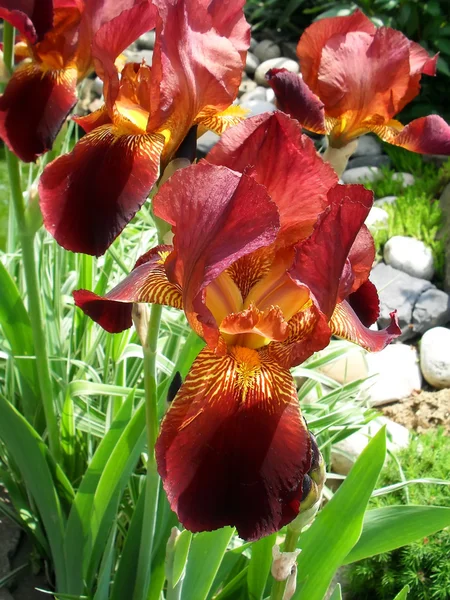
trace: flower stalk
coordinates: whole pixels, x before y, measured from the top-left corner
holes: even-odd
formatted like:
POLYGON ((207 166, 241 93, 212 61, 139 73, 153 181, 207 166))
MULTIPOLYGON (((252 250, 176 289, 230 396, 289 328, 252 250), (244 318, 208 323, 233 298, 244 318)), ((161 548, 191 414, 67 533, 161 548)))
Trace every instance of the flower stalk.
MULTIPOLYGON (((50 450, 56 461, 60 458, 60 446, 59 433, 54 403, 54 395, 50 372, 46 338, 44 330, 40 291, 34 247, 34 234, 27 221, 21 183, 20 167, 18 158, 5 146, 6 159, 10 185, 11 198, 17 226, 17 231, 22 251, 22 256, 28 299, 28 308, 33 337, 41 399, 45 416, 50 450)), ((5 37, 5 56, 12 56, 14 39, 13 29, 11 25, 5 21, 4 25, 5 37)))

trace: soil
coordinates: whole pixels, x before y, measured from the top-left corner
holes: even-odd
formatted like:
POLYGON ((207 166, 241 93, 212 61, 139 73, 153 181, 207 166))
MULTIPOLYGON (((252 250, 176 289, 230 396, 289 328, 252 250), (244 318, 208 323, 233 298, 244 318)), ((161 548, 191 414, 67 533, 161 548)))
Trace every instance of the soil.
POLYGON ((431 428, 443 427, 447 435, 450 435, 450 389, 445 389, 438 391, 421 391, 397 403, 381 407, 381 410, 385 416, 402 425, 419 433, 423 433, 431 428))

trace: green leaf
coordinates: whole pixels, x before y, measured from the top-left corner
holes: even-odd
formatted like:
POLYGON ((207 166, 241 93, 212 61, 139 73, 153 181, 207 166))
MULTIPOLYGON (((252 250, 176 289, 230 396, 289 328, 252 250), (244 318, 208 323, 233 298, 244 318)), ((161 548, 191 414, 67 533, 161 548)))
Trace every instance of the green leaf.
POLYGON ((177 585, 185 569, 192 538, 192 533, 184 529, 178 537, 175 543, 172 579, 172 584, 174 588, 177 585))
POLYGON ((57 589, 64 589, 66 582, 66 564, 64 558, 64 518, 58 496, 47 459, 48 449, 38 434, 19 412, 4 398, 0 395, 0 437, 21 473, 28 490, 33 497, 40 515, 48 538, 57 580, 57 589))
POLYGON ((344 482, 330 501, 318 514, 310 528, 300 535, 300 545, 302 551, 298 559, 298 568, 297 589, 293 599, 322 600, 335 573, 361 534, 364 514, 370 497, 384 462, 386 451, 386 439, 385 428, 382 428, 369 443, 358 459, 344 482))
POLYGON ((252 545, 252 554, 248 569, 247 578, 248 595, 251 600, 262 600, 271 566, 272 562, 272 549, 276 542, 276 533, 256 541, 252 545))
POLYGON ((405 585, 402 589, 395 597, 393 600, 406 600, 410 589, 408 585, 405 585))
POLYGON ((183 600, 206 600, 207 597, 228 545, 233 535, 234 530, 228 526, 219 530, 212 532, 205 532, 194 535, 189 552, 185 577, 183 581, 182 596, 183 600))
POLYGON ((333 592, 329 600, 342 600, 342 598, 341 585, 338 583, 333 592))
POLYGON ((392 506, 369 510, 364 517, 363 531, 359 540, 342 563, 347 564, 378 554, 390 551, 432 534, 450 525, 450 508, 429 506, 392 506))

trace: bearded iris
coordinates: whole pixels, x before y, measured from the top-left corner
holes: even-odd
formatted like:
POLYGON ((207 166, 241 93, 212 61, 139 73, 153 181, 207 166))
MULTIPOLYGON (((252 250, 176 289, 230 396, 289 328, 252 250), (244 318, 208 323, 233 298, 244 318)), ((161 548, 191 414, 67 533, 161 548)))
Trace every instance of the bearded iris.
POLYGON ((420 153, 429 154, 450 154, 450 127, 440 116, 432 115, 414 120, 405 127, 394 117, 419 93, 421 75, 435 75, 437 56, 430 57, 424 48, 408 39, 400 32, 387 27, 378 28, 363 14, 358 10, 350 16, 327 18, 317 21, 305 30, 297 46, 297 54, 300 64, 301 76, 275 69, 269 72, 268 79, 276 94, 279 107, 300 121, 305 128, 314 132, 328 135, 330 147, 341 148, 365 133, 373 132, 386 142, 420 153))
POLYGON ((208 129, 220 133, 229 125, 238 122, 244 114, 238 107, 230 106, 237 94, 250 35, 242 10, 242 2, 222 3, 209 0, 156 0, 141 2, 101 28, 94 39, 93 51, 97 72, 104 82, 105 105, 93 114, 75 120, 88 132, 69 154, 59 157, 44 170, 39 188, 44 225, 61 246, 73 251, 101 256, 141 206, 159 177, 160 165, 164 168, 193 126, 197 125, 200 133, 208 129), (116 61, 121 52, 142 34, 156 27, 156 37, 152 63, 127 63, 120 74, 116 61))
POLYGON ((158 246, 143 256, 129 276, 103 298, 83 289, 74 293, 76 304, 108 331, 117 332, 131 326, 132 302, 151 302, 183 309, 191 326, 206 342, 164 419, 156 446, 157 464, 171 505, 182 523, 192 531, 212 530, 227 525, 235 525, 243 539, 255 539, 278 530, 297 516, 303 496, 303 479, 310 469, 312 457, 311 440, 300 411, 294 382, 289 370, 328 344, 333 333, 377 351, 400 333, 394 314, 388 330, 372 331, 367 328, 378 316, 378 294, 368 278, 374 256, 373 238, 363 224, 372 203, 372 194, 362 186, 338 186, 336 174, 316 153, 312 142, 302 135, 298 123, 281 113, 256 116, 227 131, 205 161, 175 173, 154 198, 154 214, 173 225, 173 246, 158 246))

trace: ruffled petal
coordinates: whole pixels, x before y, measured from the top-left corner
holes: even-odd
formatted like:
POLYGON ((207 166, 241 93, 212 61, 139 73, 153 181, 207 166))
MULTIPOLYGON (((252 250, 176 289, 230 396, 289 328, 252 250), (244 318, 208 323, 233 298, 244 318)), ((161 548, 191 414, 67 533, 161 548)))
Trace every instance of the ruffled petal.
POLYGON ((290 272, 293 279, 307 286, 311 291, 319 309, 325 314, 327 318, 331 318, 337 299, 341 279, 349 253, 373 203, 373 194, 361 185, 344 186, 338 185, 330 190, 329 195, 330 206, 322 213, 311 236, 306 240, 297 245, 297 253, 295 262, 290 272))
POLYGON ((53 18, 53 0, 0 0, 0 17, 10 23, 32 44, 34 44, 42 39, 47 31, 52 28, 53 18))
POLYGON ((285 341, 281 342, 273 342, 267 346, 264 350, 269 356, 284 368, 288 369, 302 363, 314 353, 328 346, 331 338, 331 332, 326 318, 312 301, 309 305, 297 313, 289 322, 289 334, 285 341))
POLYGON ((279 210, 281 227, 277 240, 277 244, 288 245, 306 237, 311 233, 318 216, 328 204, 327 194, 330 188, 337 183, 337 176, 329 164, 325 163, 318 155, 311 140, 302 134, 298 122, 279 112, 259 115, 249 119, 226 132, 208 155, 207 160, 213 164, 224 165, 236 171, 247 173, 264 186, 279 210), (274 157, 283 157, 274 167, 274 157))
POLYGON ((378 331, 374 331, 367 328, 362 324, 355 312, 348 302, 344 301, 336 306, 330 321, 330 327, 333 334, 359 345, 369 351, 379 351, 386 347, 390 342, 398 337, 401 333, 395 312, 390 314, 391 319, 391 323, 386 329, 378 331))
POLYGON ((75 303, 87 315, 107 331, 111 333, 118 333, 132 326, 132 309, 133 303, 150 303, 171 306, 182 310, 182 297, 180 287, 168 281, 164 266, 165 259, 173 247, 163 245, 152 249, 140 258, 131 273, 119 284, 104 296, 100 296, 90 291, 81 289, 73 292, 75 303))
POLYGON ((79 141, 71 153, 60 157, 47 166, 40 180, 39 189, 40 202, 45 226, 60 245, 69 250, 99 256, 106 250, 143 204, 159 175, 159 162, 164 143, 163 137, 155 134, 134 135, 125 134, 113 126, 105 125, 94 130, 79 141))
POLYGON ((179 284, 183 291, 183 301, 186 313, 193 327, 198 314, 203 326, 203 335, 208 343, 216 344, 218 334, 217 323, 205 305, 202 292, 208 285, 239 258, 260 248, 271 244, 275 239, 279 225, 278 210, 262 186, 258 185, 252 178, 236 173, 225 167, 218 167, 202 161, 198 164, 176 172, 162 187, 153 200, 154 213, 172 225, 174 234, 174 252, 171 258, 171 279, 179 284))
POLYGON ((397 121, 391 125, 369 125, 368 128, 379 136, 382 140, 394 145, 403 147, 408 150, 422 154, 433 154, 450 155, 450 127, 439 115, 432 115, 414 120, 403 128, 397 121))
POLYGON ((233 313, 225 317, 220 324, 220 331, 229 335, 250 334, 254 337, 254 345, 248 343, 248 335, 245 337, 246 341, 245 346, 254 348, 262 346, 267 341, 282 341, 286 339, 288 335, 288 324, 284 317, 283 313, 278 306, 272 306, 262 311, 257 308, 252 304, 246 309, 238 313, 233 313))
POLYGON ((77 100, 76 92, 77 70, 72 68, 59 71, 42 71, 38 64, 21 64, 14 73, 0 99, 0 137, 7 145, 22 161, 27 162, 35 161, 37 157, 50 149, 64 121, 77 100))
POLYGON ((152 66, 153 81, 152 96, 152 114, 148 127, 148 131, 164 131, 167 138, 164 160, 169 159, 203 111, 211 108, 220 113, 231 104, 237 95, 241 79, 246 50, 250 41, 250 30, 243 13, 243 2, 216 2, 209 0, 181 0, 174 2, 154 0, 161 18, 156 29, 156 38, 152 66))
POLYGON ((278 108, 299 121, 302 127, 310 131, 320 134, 327 134, 327 126, 325 116, 324 104, 310 89, 303 80, 302 76, 290 72, 285 69, 272 69, 266 74, 266 78, 274 91, 276 96, 278 108))
POLYGON ((301 37, 297 47, 297 55, 299 59, 303 78, 312 91, 317 94, 318 92, 316 88, 320 64, 322 57, 322 52, 325 45, 335 37, 340 37, 350 32, 364 32, 368 34, 374 34, 376 30, 375 26, 361 11, 357 10, 352 15, 341 17, 336 17, 321 19, 315 22, 305 30, 301 37))
POLYGON ((436 75, 436 69, 438 57, 438 53, 432 57, 428 54, 427 50, 419 44, 415 42, 410 42, 410 67, 411 75, 420 74, 424 74, 432 76, 436 75))
POLYGON ((301 498, 303 477, 308 472, 311 462, 311 445, 308 432, 301 416, 294 382, 288 371, 254 350, 235 346, 228 355, 219 358, 207 348, 200 353, 164 419, 156 446, 157 465, 171 506, 184 526, 193 532, 214 530, 227 525, 235 526, 243 539, 254 540, 277 531, 297 515, 301 498))
POLYGON ((201 115, 198 117, 199 127, 199 135, 208 130, 212 131, 220 135, 230 127, 234 126, 241 122, 248 113, 248 110, 236 105, 232 105, 223 111, 218 112, 213 108, 203 111, 201 115))
POLYGON ((369 280, 367 280, 354 292, 347 297, 347 301, 355 312, 362 324, 369 327, 376 322, 379 316, 380 312, 379 297, 375 285, 369 280))

